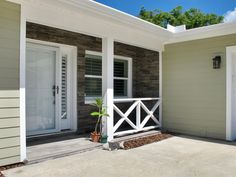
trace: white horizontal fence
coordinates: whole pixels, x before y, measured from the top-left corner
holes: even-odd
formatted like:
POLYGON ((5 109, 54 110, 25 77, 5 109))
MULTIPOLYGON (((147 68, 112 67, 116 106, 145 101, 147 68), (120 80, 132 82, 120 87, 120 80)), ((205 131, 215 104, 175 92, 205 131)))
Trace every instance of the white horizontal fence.
POLYGON ((142 131, 154 129, 160 127, 161 127, 160 119, 159 117, 159 121, 154 115, 154 114, 157 110, 157 109, 161 104, 161 99, 159 98, 129 98, 127 99, 114 99, 113 109, 120 117, 120 118, 113 128, 113 135, 116 136, 120 136, 122 135, 136 133, 142 131), (130 102, 132 103, 128 110, 125 113, 115 104, 128 103, 130 102), (126 122, 133 128, 131 130, 121 131, 117 131, 125 121, 126 122), (136 118, 136 122, 135 124, 131 121, 129 117, 131 113, 132 113, 134 109, 136 109, 136 113, 135 118, 136 118), (150 111, 147 106, 143 103, 145 102, 143 101, 148 102, 146 101, 155 102, 155 103, 150 111), (151 126, 145 126, 151 118, 154 121, 155 125, 151 126), (147 113, 146 117, 142 120, 141 117, 141 113, 142 109, 147 113))

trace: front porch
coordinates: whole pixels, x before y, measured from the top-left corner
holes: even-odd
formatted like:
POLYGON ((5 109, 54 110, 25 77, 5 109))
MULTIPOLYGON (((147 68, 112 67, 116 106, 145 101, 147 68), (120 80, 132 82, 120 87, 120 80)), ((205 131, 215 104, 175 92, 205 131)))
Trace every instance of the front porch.
POLYGON ((55 134, 50 136, 40 137, 36 137, 27 139, 27 157, 28 163, 26 164, 32 164, 41 162, 53 159, 64 157, 70 155, 77 154, 89 151, 100 148, 102 148, 102 144, 98 143, 94 143, 89 140, 89 135, 80 135, 73 133, 61 133, 59 134, 55 134))
MULTIPOLYGON (((37 130, 44 134, 49 129, 54 129, 54 133, 58 133, 69 130, 80 134, 84 134, 92 132, 96 121, 90 114, 94 109, 90 104, 93 99, 97 97, 102 97, 106 106, 109 117, 103 119, 103 134, 108 136, 108 142, 117 137, 124 136, 154 129, 161 128, 161 67, 162 57, 161 48, 150 48, 146 43, 134 44, 109 36, 98 37, 85 34, 78 31, 69 31, 67 27, 62 28, 58 28, 54 25, 50 26, 43 25, 44 23, 37 23, 25 21, 25 32, 26 36, 25 41, 26 55, 22 61, 21 74, 25 76, 22 80, 21 84, 24 89, 22 100, 26 106, 20 108, 25 115, 26 129, 22 130, 25 137, 33 135, 37 137, 37 130), (47 58, 48 64, 50 61, 51 70, 48 66, 46 62, 43 66, 39 59, 43 55, 48 54, 49 50, 51 55, 47 58), (46 99, 41 99, 43 98, 40 91, 43 84, 47 89, 46 99), (44 71, 51 73, 50 82, 45 82, 45 79, 49 79, 44 71), (40 70, 42 74, 38 74, 33 78, 35 72, 40 70), (30 88, 34 93, 38 90, 37 94, 29 94, 30 88), (33 81, 38 80, 35 84, 30 84, 31 79, 33 81), (32 100, 38 100, 34 106, 32 100), (50 122, 44 119, 50 116, 50 122), (49 111, 42 111, 45 107, 49 111), (37 110, 33 112, 32 106, 37 110), (46 104, 42 100, 48 100, 46 104), (51 115, 43 115, 47 112, 51 115), (37 50, 40 48, 44 50, 37 50)), ((54 142, 47 144, 42 143, 40 146, 23 147, 22 154, 22 158, 32 161, 48 158, 52 158, 51 155, 59 156, 68 153, 80 151, 83 143, 85 148, 89 149, 94 146, 86 139, 79 138, 74 141, 69 141, 54 142), (38 155, 38 151, 44 152, 38 155), (48 152, 43 150, 48 148, 48 152), (51 154, 53 148, 55 152, 51 154)))
MULTIPOLYGON (((46 122, 43 127, 55 127, 58 132, 66 130, 71 130, 81 134, 92 132, 96 120, 89 115, 95 109, 89 104, 97 97, 103 97, 109 118, 103 118, 103 134, 108 136, 109 141, 118 136, 122 136, 149 130, 161 127, 161 63, 162 58, 161 52, 147 49, 119 42, 110 37, 102 38, 85 35, 35 23, 27 22, 26 28, 27 46, 30 44, 39 48, 51 46, 58 53, 55 59, 61 67, 56 69, 56 76, 62 80, 58 82, 51 78, 51 80, 57 84, 48 87, 49 94, 52 101, 46 103, 56 110, 56 115, 55 119, 57 124, 49 124, 42 119, 41 123, 46 122), (57 88, 52 90, 50 88, 57 88)), ((30 121, 32 103, 26 109, 26 122, 35 122, 36 117, 42 117, 46 116, 40 114, 30 121)), ((27 99, 31 98, 27 89, 31 79, 36 69, 30 68, 34 72, 25 75, 27 80, 26 95, 27 99)), ((40 60, 30 60, 35 54, 37 50, 31 55, 27 55, 26 60, 27 66, 32 66, 30 62, 36 63, 40 60)), ((30 130, 38 129, 43 126, 34 124, 34 127, 28 127, 29 123, 25 127, 30 130)), ((47 77, 39 79, 37 74, 37 81, 44 81, 47 77)), ((26 100, 26 106, 32 99, 36 99, 34 95, 31 100, 26 100)), ((34 106, 38 111, 38 107, 44 104, 38 104, 34 106)), ((26 54, 31 52, 28 46, 26 54)), ((33 90, 38 89, 40 94, 40 85, 33 90)), ((43 102, 40 96, 38 101, 43 102)), ((48 70, 47 66, 44 70, 48 70)))
MULTIPOLYGON (((57 68, 57 77, 62 79, 56 85, 59 91, 50 89, 55 86, 49 86, 48 92, 52 100, 58 99, 58 102, 52 101, 57 113, 55 119, 58 124, 55 124, 57 132, 53 132, 53 134, 59 134, 62 136, 51 136, 47 137, 46 134, 32 135, 34 136, 46 136, 42 141, 41 137, 33 143, 27 144, 26 152, 29 163, 34 163, 46 160, 86 151, 96 148, 100 148, 102 144, 93 143, 89 141, 89 135, 82 136, 93 131, 95 119, 89 115, 95 109, 89 104, 97 97, 103 97, 103 98, 109 117, 103 119, 103 134, 108 136, 108 142, 117 138, 161 128, 161 52, 151 50, 119 42, 112 38, 100 38, 64 30, 29 22, 28 21, 26 27, 27 46, 31 45, 38 46, 52 47, 58 54, 56 59, 62 67, 57 68), (68 136, 64 134, 65 131, 71 131, 75 134, 68 136), (63 125, 66 120, 67 126, 63 125), (74 74, 70 73, 72 68, 74 74), (63 62, 68 65, 63 66, 63 62), (73 89, 70 84, 75 88, 73 89)), ((37 127, 38 118, 31 121, 35 128, 47 127, 49 125, 42 126, 40 123, 37 127)), ((26 108, 26 122, 30 122, 30 109, 26 108)), ((26 78, 29 85, 33 73, 26 78)), ((26 60, 26 64, 32 56, 32 55, 27 55, 26 60)), ((26 103, 33 103, 28 100, 31 97, 26 97, 26 103)), ((25 128, 28 130, 31 124, 27 123, 25 128)), ((37 83, 46 79, 38 79, 37 83)), ((34 106, 36 107, 46 104, 44 103, 34 106)), ((26 96, 29 94, 26 86, 26 96)), ((30 134, 26 139, 32 139, 30 134)), ((28 46, 26 54, 30 51, 28 46)), ((32 60, 36 63, 40 60, 32 60)), ((44 118, 40 111, 40 117, 44 118)), ((46 122, 43 118, 41 123, 46 122)), ((35 95, 31 100, 36 99, 35 95)), ((36 71, 32 67, 31 71, 36 71)), ((133 136, 141 136, 139 134, 133 136)), ((41 97, 38 98, 41 102, 41 97)), ((41 85, 35 89, 38 89, 41 85)))

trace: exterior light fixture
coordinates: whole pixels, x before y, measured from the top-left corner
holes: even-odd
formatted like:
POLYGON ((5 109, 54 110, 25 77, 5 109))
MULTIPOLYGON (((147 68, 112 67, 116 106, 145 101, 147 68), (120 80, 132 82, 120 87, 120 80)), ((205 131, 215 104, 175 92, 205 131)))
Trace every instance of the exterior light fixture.
POLYGON ((215 56, 213 59, 213 69, 220 69, 221 63, 221 56, 215 56))

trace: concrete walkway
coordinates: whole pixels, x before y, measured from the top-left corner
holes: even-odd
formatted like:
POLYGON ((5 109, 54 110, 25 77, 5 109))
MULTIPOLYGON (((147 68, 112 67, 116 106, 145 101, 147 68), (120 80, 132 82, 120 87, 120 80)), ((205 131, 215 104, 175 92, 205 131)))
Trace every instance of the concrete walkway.
POLYGON ((111 152, 98 149, 92 151, 74 155, 47 161, 40 163, 4 171, 5 177, 231 177, 236 176, 236 148, 235 143, 225 144, 222 142, 210 142, 199 139, 193 139, 186 137, 174 137, 163 141, 127 151, 120 150, 111 152))

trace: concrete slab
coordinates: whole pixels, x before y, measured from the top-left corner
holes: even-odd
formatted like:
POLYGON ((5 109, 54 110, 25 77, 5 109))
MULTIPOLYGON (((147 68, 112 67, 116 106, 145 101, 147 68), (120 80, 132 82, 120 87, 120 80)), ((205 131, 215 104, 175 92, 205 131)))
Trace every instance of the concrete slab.
POLYGON ((197 139, 189 137, 172 137, 172 138, 131 150, 107 151, 97 149, 83 153, 47 161, 40 163, 4 171, 5 177, 81 177, 109 177, 113 176, 124 177, 204 177, 231 177, 236 176, 236 170, 235 166, 236 162, 236 143, 228 143, 221 141, 210 141, 203 139, 197 139))

